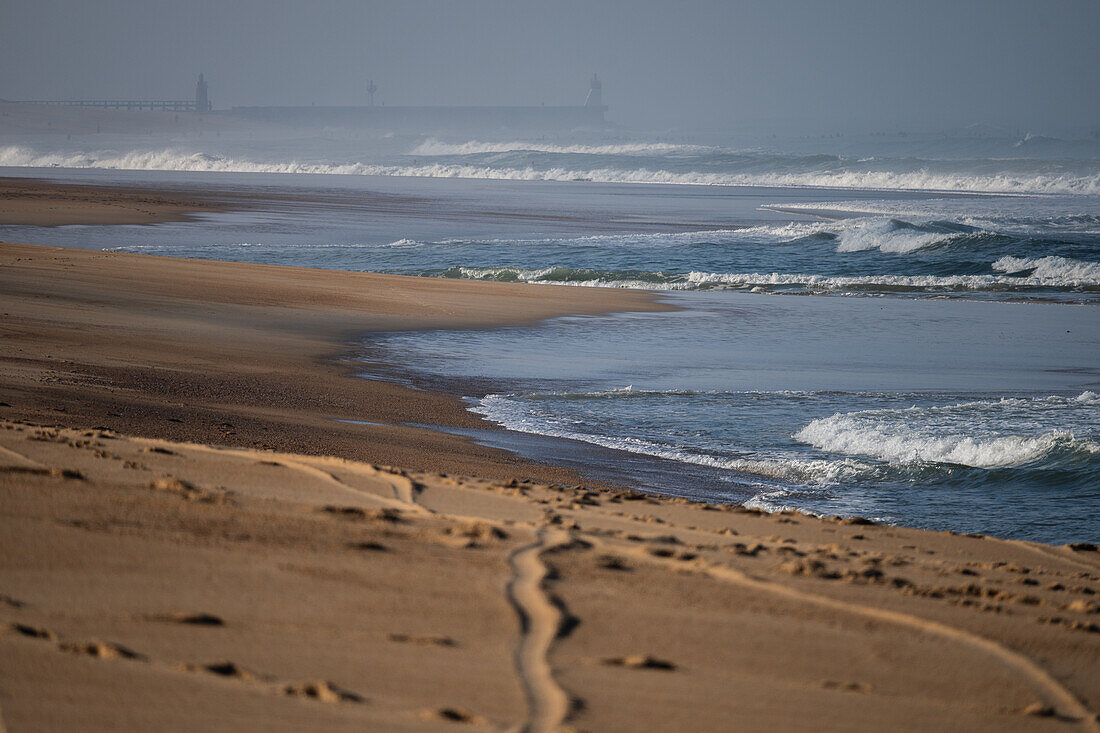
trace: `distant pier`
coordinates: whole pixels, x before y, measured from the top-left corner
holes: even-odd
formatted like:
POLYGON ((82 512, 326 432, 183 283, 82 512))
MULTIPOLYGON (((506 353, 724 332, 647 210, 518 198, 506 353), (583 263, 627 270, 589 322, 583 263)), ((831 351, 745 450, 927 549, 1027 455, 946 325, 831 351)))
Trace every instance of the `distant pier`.
POLYGON ((583 106, 441 106, 435 107, 389 106, 236 107, 228 112, 231 116, 268 123, 306 126, 319 125, 358 127, 426 129, 501 127, 531 129, 558 129, 576 127, 602 127, 605 123, 606 106, 583 106))
POLYGON ((207 113, 212 111, 212 104, 208 95, 208 85, 201 72, 195 86, 195 98, 190 100, 69 100, 25 101, 16 103, 57 106, 80 107, 88 107, 113 110, 189 112, 207 113))
POLYGON ((188 112, 211 112, 211 104, 207 102, 205 108, 201 108, 195 100, 50 100, 46 101, 28 100, 17 103, 58 106, 87 107, 118 110, 142 110, 188 112))

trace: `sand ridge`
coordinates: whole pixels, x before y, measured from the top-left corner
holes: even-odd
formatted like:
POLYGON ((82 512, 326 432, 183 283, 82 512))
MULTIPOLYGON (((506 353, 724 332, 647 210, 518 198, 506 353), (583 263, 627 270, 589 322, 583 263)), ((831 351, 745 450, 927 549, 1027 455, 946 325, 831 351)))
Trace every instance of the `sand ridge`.
POLYGON ((1096 731, 1095 702, 1100 691, 1100 555, 1092 546, 1055 547, 788 514, 779 515, 574 486, 414 472, 332 458, 210 446, 5 421, 0 427, 0 484, 5 528, 0 578, 3 660, 0 664, 0 709, 17 730, 80 715, 90 730, 138 722, 166 729, 263 724, 277 716, 336 729, 367 724, 393 729, 448 729, 458 723, 499 730, 720 729, 732 715, 748 729, 896 729, 1039 730, 1053 724, 1096 731), (77 710, 58 697, 61 682, 83 689, 109 689, 123 704, 82 700, 77 710), (157 691, 182 683, 204 706, 161 707, 157 691), (49 712, 29 690, 53 702, 49 712))

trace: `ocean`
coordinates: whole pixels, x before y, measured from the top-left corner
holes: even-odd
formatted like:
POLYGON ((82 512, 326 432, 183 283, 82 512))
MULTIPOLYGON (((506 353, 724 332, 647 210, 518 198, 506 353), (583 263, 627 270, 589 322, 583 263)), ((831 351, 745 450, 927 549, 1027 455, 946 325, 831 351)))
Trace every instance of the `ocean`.
POLYGON ((973 129, 941 134, 793 138, 580 131, 549 137, 352 134, 333 130, 277 140, 228 135, 178 138, 28 136, 0 141, 0 174, 84 181, 268 192, 276 199, 262 209, 201 215, 196 221, 145 226, 0 227, 3 240, 170 255, 441 277, 655 290, 677 308, 674 312, 559 319, 538 327, 377 335, 358 346, 365 369, 384 362, 418 384, 444 385, 465 395, 472 411, 509 430, 472 436, 542 459, 576 463, 594 477, 695 498, 826 514, 861 515, 889 523, 1059 543, 1100 538, 1100 140, 1064 140, 973 129))

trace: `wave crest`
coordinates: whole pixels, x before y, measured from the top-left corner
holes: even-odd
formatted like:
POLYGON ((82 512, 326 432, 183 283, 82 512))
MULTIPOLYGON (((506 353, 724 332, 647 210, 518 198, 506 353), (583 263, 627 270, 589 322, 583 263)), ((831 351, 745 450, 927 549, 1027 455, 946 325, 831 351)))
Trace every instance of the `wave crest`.
POLYGON ((264 162, 170 149, 148 150, 41 153, 22 146, 0 146, 0 166, 264 173, 331 174, 542 181, 580 181, 717 186, 730 186, 953 191, 997 193, 1037 193, 1100 194, 1100 174, 1013 173, 971 174, 929 171, 925 167, 914 170, 835 170, 732 172, 674 171, 659 167, 617 168, 604 166, 581 169, 527 166, 498 167, 447 163, 400 165, 357 162, 341 163, 288 161, 264 162))
POLYGON ((455 267, 442 272, 443 276, 470 279, 596 287, 661 290, 742 289, 797 289, 822 292, 1019 292, 1030 290, 1055 289, 1095 292, 1100 291, 1100 273, 1080 275, 1069 267, 1066 272, 1037 273, 1026 276, 1000 275, 890 275, 834 276, 799 273, 716 273, 695 271, 684 274, 629 270, 617 271, 552 266, 543 268, 491 267, 483 268, 455 267))
POLYGON ((997 271, 1012 274, 1031 271, 1030 277, 1047 280, 1058 280, 1074 282, 1100 282, 1100 262, 1091 262, 1056 256, 1049 256, 1038 258, 1030 258, 1006 256, 999 259, 992 264, 993 269, 997 271))
POLYGON ((1085 392, 1076 398, 1052 397, 1036 399, 1005 399, 993 402, 978 401, 942 407, 869 410, 837 414, 813 421, 795 434, 794 438, 820 450, 852 456, 869 457, 893 464, 950 464, 986 469, 1014 467, 1035 462, 1056 452, 1096 454, 1100 446, 1095 440, 1076 438, 1071 430, 1051 429, 1031 435, 1010 432, 1023 421, 1016 418, 1017 411, 1028 410, 1029 420, 1034 420, 1036 411, 1091 411, 1081 419, 1089 420, 1091 413, 1100 403, 1100 397, 1092 392, 1085 392), (1001 432, 972 433, 970 424, 997 425, 1001 432))

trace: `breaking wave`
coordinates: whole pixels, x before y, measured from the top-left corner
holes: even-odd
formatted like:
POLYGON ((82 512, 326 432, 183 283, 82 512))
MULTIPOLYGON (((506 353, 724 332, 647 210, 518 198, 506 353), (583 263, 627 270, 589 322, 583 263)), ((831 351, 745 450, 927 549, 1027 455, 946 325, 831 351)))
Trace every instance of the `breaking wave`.
MULTIPOLYGON (((812 274, 760 273, 722 273, 694 272, 673 274, 631 270, 612 271, 558 267, 528 269, 512 267, 451 268, 440 274, 445 277, 500 281, 651 290, 768 289, 796 288, 802 290, 828 292, 960 292, 975 291, 1004 292, 1051 289, 1100 292, 1100 266, 1095 263, 1080 263, 1079 273, 1072 265, 1057 273, 1054 266, 1047 266, 1050 271, 1023 276, 1003 275, 883 275, 831 276, 812 274)), ((999 262, 1018 258, 1002 258, 999 262)), ((1066 258, 1043 258, 1061 260, 1066 258)))
POLYGON ((517 152, 535 152, 560 154, 615 155, 666 154, 678 152, 692 152, 709 150, 704 146, 658 143, 633 143, 590 145, 562 145, 522 141, 494 142, 469 141, 462 143, 448 143, 433 139, 429 139, 413 148, 410 155, 443 156, 517 152))
POLYGON ((1100 443, 1090 439, 1079 439, 1068 429, 1043 429, 1038 433, 1020 434, 1013 431, 1021 426, 1044 425, 1041 415, 1056 412, 1061 424, 1095 424, 1100 394, 1085 392, 1075 398, 1057 397, 968 402, 944 407, 918 407, 871 410, 835 414, 812 422, 794 435, 796 439, 824 451, 876 459, 892 464, 950 464, 987 469, 1013 467, 1037 462, 1055 453, 1100 454, 1100 443))
POLYGON ((1100 262, 1090 262, 1055 256, 1033 258, 1006 256, 999 259, 992 264, 993 270, 1012 274, 1030 272, 1030 279, 1039 279, 1051 281, 1058 280, 1077 283, 1100 283, 1100 262))
MULTIPOLYGON (((657 159, 653 167, 619 168, 608 165, 579 168, 528 165, 499 167, 461 163, 394 164, 293 161, 262 162, 205 153, 184 152, 176 149, 79 152, 39 152, 23 146, 0 146, 0 166, 261 173, 329 174, 542 181, 580 181, 715 186, 739 186, 952 191, 998 193, 1035 193, 1100 194, 1100 173, 1013 172, 972 174, 934 171, 922 165, 910 170, 856 170, 845 168, 818 170, 784 171, 780 160, 770 172, 763 163, 752 172, 689 170, 669 170, 657 159)), ((899 160, 899 167, 913 164, 899 160)))
POLYGON ((978 233, 973 230, 963 231, 945 231, 941 228, 935 227, 916 225, 894 219, 876 219, 868 221, 834 223, 833 228, 839 228, 837 252, 853 252, 877 249, 883 252, 906 254, 927 247, 949 243, 956 240, 974 236, 978 233))
MULTIPOLYGON (((580 441, 610 449, 754 475, 770 479, 823 486, 832 485, 875 471, 872 465, 853 459, 829 460, 809 460, 792 456, 766 457, 762 456, 726 457, 691 451, 654 441, 626 436, 620 437, 588 433, 569 428, 569 420, 549 414, 533 411, 531 405, 513 396, 496 394, 481 398, 471 411, 507 429, 520 432, 580 441)), ((577 396, 599 396, 608 392, 577 396)), ((542 395, 553 397, 570 395, 542 395)))

